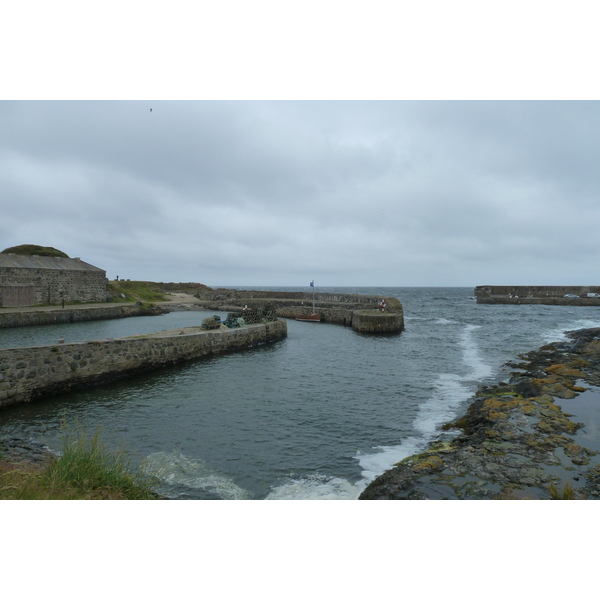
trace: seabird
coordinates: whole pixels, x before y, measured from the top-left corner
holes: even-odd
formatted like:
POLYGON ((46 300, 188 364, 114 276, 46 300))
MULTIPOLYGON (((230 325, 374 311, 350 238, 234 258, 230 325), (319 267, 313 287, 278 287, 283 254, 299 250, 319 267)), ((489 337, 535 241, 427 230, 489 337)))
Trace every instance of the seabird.
POLYGON ((152 112, 152 108, 150 108, 150 112, 152 112))

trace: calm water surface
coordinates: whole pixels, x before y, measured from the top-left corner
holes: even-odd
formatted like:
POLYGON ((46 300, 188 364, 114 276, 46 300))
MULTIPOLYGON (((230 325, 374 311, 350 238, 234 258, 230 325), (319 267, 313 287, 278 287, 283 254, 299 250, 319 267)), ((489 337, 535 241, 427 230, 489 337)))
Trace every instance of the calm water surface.
MULTIPOLYGON (((501 366, 520 352, 532 350, 545 343, 564 338, 564 331, 600 325, 599 307, 477 305, 472 298, 473 288, 319 288, 319 290, 396 296, 403 302, 406 329, 400 335, 368 336, 338 325, 288 322, 288 338, 268 346, 197 361, 88 390, 79 391, 0 411, 0 435, 15 435, 44 440, 51 448, 60 449, 60 421, 79 421, 93 430, 100 426, 107 443, 122 444, 159 477, 158 490, 177 498, 254 499, 355 499, 368 482, 401 459, 422 449, 439 434, 439 426, 463 412, 478 384, 507 376, 501 366)), ((206 313, 181 312, 157 317, 141 317, 100 322, 0 330, 0 347, 56 343, 59 337, 74 341, 124 336, 199 324, 206 313)))

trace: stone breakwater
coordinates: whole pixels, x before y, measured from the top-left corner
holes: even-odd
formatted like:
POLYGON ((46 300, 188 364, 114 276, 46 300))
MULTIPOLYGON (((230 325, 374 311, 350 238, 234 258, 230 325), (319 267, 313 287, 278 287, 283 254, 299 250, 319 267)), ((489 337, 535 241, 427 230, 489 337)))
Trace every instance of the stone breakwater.
POLYGON ((159 307, 153 304, 143 304, 138 302, 134 304, 122 304, 102 306, 89 306, 58 308, 52 308, 48 307, 35 309, 0 309, 0 328, 67 323, 101 320, 139 316, 158 315, 168 313, 170 309, 159 307))
POLYGON ((481 388, 464 416, 443 428, 447 431, 423 452, 407 458, 374 480, 361 494, 360 499, 542 499, 559 498, 600 499, 600 439, 594 433, 594 424, 600 415, 600 328, 569 332, 570 341, 551 344, 519 357, 522 362, 506 365, 514 369, 508 382, 481 388), (586 416, 592 425, 587 432, 585 423, 577 422, 572 413, 586 416))
POLYGON ((474 291, 475 297, 478 304, 530 304, 588 306, 600 306, 600 287, 593 286, 487 286, 477 286, 474 291))
POLYGON ((287 324, 283 319, 272 322, 246 326, 241 328, 206 331, 197 327, 161 332, 144 336, 65 344, 0 350, 0 407, 29 401, 78 388, 89 387, 122 378, 214 354, 230 352, 281 340, 287 336, 287 324))
MULTIPOLYGON (((402 304, 399 299, 393 297, 373 296, 357 294, 342 294, 321 292, 314 294, 315 312, 320 314, 322 322, 346 325, 360 332, 371 333, 387 333, 398 332, 404 329, 404 320, 402 304), (382 313, 379 307, 382 300, 386 302, 385 312, 382 313)), ((224 289, 208 290, 198 291, 194 294, 203 309, 237 311, 246 306, 268 305, 274 307, 279 317, 292 318, 299 314, 309 314, 313 312, 313 294, 304 292, 262 291, 243 291, 224 289)))

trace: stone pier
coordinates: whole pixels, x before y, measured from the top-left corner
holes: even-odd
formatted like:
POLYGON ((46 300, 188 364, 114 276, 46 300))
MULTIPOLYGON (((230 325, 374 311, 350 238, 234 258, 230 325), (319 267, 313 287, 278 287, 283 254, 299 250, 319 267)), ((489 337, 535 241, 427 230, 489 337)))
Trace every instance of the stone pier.
POLYGON ((556 305, 587 306, 600 306, 600 286, 503 286, 483 285, 475 287, 474 294, 478 304, 533 304, 556 305))
POLYGON ((80 306, 76 307, 70 306, 63 309, 59 307, 15 308, 6 308, 0 309, 0 328, 30 326, 91 321, 124 318, 138 316, 153 316, 171 312, 170 308, 157 306, 153 304, 146 304, 138 303, 80 306))
MULTIPOLYGON (((339 324, 351 327, 358 331, 372 333, 385 333, 398 332, 404 329, 403 307, 400 301, 394 297, 372 296, 367 295, 322 292, 314 294, 314 311, 320 315, 322 322, 339 324), (383 300, 386 304, 385 313, 379 307, 383 300)), ((274 307, 278 316, 293 319, 296 315, 313 313, 313 295, 305 292, 262 291, 251 291, 221 289, 198 292, 195 296, 204 308, 212 310, 240 310, 245 306, 268 305, 274 307)))
POLYGON ((364 310, 362 311, 354 311, 352 314, 352 321, 351 325, 354 330, 365 333, 391 333, 403 330, 403 313, 398 313, 382 312, 378 310, 364 310))
POLYGON ((287 337, 287 322, 280 319, 276 321, 233 329, 205 330, 198 327, 192 327, 142 336, 46 346, 5 349, 0 350, 0 407, 29 401, 78 388, 88 387, 206 356, 239 350, 277 341, 287 337))

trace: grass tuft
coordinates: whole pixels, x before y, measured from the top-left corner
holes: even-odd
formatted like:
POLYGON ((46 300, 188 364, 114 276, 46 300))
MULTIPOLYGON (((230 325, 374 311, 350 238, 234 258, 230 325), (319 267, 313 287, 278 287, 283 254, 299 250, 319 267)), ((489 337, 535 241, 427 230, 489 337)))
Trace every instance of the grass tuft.
POLYGON ((62 454, 42 467, 30 464, 12 464, 4 462, 0 466, 0 499, 127 499, 132 500, 155 499, 159 497, 150 487, 149 478, 131 468, 131 459, 122 446, 115 450, 108 449, 102 441, 100 430, 90 435, 76 423, 75 428, 71 428, 63 420, 62 427, 62 454))
POLYGON ((548 488, 549 493, 552 500, 571 500, 575 499, 575 495, 574 490, 570 482, 566 482, 563 488, 562 494, 552 482, 548 488))

